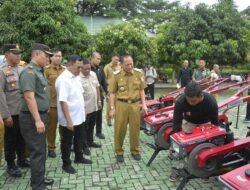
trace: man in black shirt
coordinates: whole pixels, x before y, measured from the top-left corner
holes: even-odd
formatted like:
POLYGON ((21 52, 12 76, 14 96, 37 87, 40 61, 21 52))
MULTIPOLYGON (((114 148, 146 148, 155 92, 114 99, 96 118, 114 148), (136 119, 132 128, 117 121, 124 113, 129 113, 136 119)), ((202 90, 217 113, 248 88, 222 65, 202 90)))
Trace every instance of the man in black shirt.
MULTIPOLYGON (((100 65, 101 60, 101 56, 100 53, 96 52, 93 52, 91 56, 91 70, 95 72, 97 76, 98 80, 100 84, 100 89, 102 105, 101 109, 97 111, 96 128, 96 136, 101 139, 105 139, 105 137, 103 133, 102 132, 102 113, 104 101, 104 93, 107 94, 108 94, 107 87, 106 79, 105 78, 105 74, 103 69, 100 65)), ((94 146, 91 147, 99 148, 98 147, 94 145, 94 146)))
MULTIPOLYGON (((217 103, 215 99, 211 94, 204 92, 202 92, 202 89, 200 85, 196 83, 192 82, 190 82, 186 87, 184 91, 184 94, 177 100, 175 105, 174 110, 173 129, 174 133, 183 130, 187 130, 202 124, 209 123, 209 122, 215 125, 218 125, 218 107, 217 103)), ((171 173, 170 179, 171 181, 175 181, 177 180, 179 176, 174 172, 171 173)))
POLYGON ((188 60, 184 60, 183 65, 183 66, 184 67, 180 68, 177 80, 177 84, 178 83, 180 82, 181 84, 181 88, 186 86, 192 79, 192 71, 189 67, 189 63, 188 60))

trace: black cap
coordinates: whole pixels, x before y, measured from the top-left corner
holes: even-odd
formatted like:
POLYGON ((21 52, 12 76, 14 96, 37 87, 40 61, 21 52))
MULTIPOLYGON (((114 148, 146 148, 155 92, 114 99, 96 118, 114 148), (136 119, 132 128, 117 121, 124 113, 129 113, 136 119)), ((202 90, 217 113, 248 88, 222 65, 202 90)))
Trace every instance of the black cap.
POLYGON ((32 47, 32 50, 38 50, 42 51, 47 54, 49 55, 53 55, 53 52, 52 54, 51 50, 47 45, 38 43, 34 43, 32 47))
POLYGON ((22 50, 20 49, 18 44, 5 44, 3 47, 3 53, 10 52, 17 53, 15 54, 22 53, 22 50))

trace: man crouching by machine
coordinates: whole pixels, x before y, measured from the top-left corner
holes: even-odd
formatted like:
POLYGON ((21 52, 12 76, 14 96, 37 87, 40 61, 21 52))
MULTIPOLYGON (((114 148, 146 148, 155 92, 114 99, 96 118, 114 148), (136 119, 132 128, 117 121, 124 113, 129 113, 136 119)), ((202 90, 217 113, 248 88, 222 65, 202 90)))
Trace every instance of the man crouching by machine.
MULTIPOLYGON (((202 91, 202 89, 200 85, 194 82, 190 82, 186 87, 182 96, 177 100, 174 108, 173 131, 174 133, 178 132, 182 130, 187 131, 192 128, 202 124, 211 123, 218 126, 218 106, 216 101, 214 97, 210 94, 202 91)), ((177 181, 180 177, 177 170, 172 169, 170 177, 170 181, 177 181)), ((180 169, 184 167, 183 165, 183 161, 179 161, 179 162, 175 164, 176 168, 180 169)))

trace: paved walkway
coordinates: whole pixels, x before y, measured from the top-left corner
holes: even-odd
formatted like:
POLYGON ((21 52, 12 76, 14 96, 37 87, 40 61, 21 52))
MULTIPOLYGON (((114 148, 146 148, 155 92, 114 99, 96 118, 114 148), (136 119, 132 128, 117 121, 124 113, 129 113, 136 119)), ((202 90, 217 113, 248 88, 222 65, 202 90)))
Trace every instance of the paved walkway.
MULTIPOLYGON (((153 152, 149 147, 145 145, 145 142, 153 142, 153 137, 150 137, 141 132, 141 139, 142 159, 140 162, 133 160, 129 152, 129 139, 126 137, 125 146, 125 162, 121 164, 116 163, 114 152, 113 135, 114 131, 113 127, 107 127, 105 122, 104 127, 104 133, 107 139, 103 140, 96 139, 96 141, 102 144, 102 149, 91 149, 91 158, 93 162, 93 165, 75 164, 72 165, 77 169, 77 174, 71 175, 64 172, 61 167, 62 163, 60 156, 59 144, 57 142, 57 157, 53 159, 48 157, 46 164, 46 174, 47 176, 55 179, 55 183, 51 189, 56 190, 62 189, 81 190, 142 190, 175 190, 179 183, 170 182, 168 178, 172 164, 167 151, 162 151, 149 168, 146 165, 153 152)), ((0 190, 30 190, 30 171, 26 169, 22 169, 23 175, 21 178, 10 178, 5 171, 6 165, 4 161, 0 167, 0 190)), ((189 190, 219 190, 219 185, 217 179, 214 177, 209 179, 208 183, 205 183, 200 179, 191 180, 185 188, 189 190)), ((241 107, 242 111, 240 117, 240 128, 236 130, 232 127, 237 132, 237 136, 241 137, 245 136, 246 129, 246 125, 242 124, 243 116, 246 107, 241 107)), ((233 126, 235 126, 235 116, 236 110, 230 112, 230 116, 234 121, 233 126)), ((72 161, 73 159, 73 153, 72 155, 72 161)))

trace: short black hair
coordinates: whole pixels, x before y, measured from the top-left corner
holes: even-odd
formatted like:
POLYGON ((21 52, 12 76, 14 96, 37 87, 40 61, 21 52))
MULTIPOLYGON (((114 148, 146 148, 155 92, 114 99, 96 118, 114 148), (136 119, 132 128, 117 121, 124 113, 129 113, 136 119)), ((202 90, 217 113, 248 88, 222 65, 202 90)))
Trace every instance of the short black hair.
POLYGON ((82 61, 82 58, 78 55, 71 55, 70 57, 69 55, 68 63, 71 63, 69 64, 74 63, 77 61, 82 61))
POLYGON ((58 52, 63 52, 59 49, 57 48, 53 48, 52 47, 51 52, 54 54, 58 52))
POLYGON ((82 60, 84 65, 90 64, 90 63, 89 59, 87 59, 83 58, 82 60))
POLYGON ((120 59, 120 55, 116 53, 113 53, 112 55, 112 59, 114 57, 119 57, 120 59))
POLYGON ((128 54, 121 56, 120 59, 121 64, 125 63, 124 62, 124 59, 130 57, 132 58, 132 56, 128 54))
POLYGON ((198 97, 202 96, 202 89, 200 84, 194 82, 190 82, 190 84, 189 82, 185 88, 184 93, 184 95, 187 97, 198 97))

